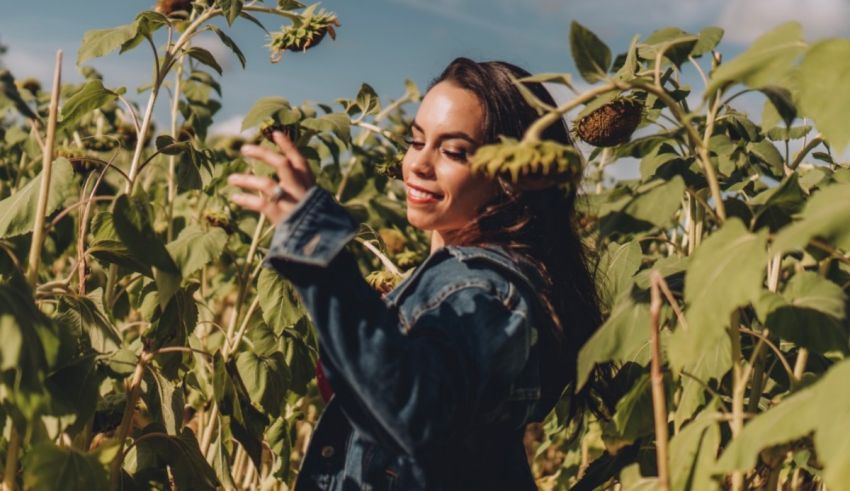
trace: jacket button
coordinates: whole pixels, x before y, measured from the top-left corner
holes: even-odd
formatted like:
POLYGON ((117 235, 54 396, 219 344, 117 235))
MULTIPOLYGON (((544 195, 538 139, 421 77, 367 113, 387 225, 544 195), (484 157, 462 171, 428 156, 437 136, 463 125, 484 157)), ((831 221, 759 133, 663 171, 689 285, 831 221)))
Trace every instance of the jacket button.
POLYGON ((325 458, 329 458, 333 456, 335 452, 334 448, 331 446, 326 446, 321 449, 321 456, 325 458))

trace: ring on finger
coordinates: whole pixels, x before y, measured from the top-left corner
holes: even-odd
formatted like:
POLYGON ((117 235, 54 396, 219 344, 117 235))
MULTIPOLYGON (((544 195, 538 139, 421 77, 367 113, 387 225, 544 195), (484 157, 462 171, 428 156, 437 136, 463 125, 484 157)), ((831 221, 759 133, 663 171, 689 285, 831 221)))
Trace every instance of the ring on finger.
POLYGON ((279 201, 289 194, 280 186, 276 185, 273 190, 268 196, 268 201, 273 203, 279 201))

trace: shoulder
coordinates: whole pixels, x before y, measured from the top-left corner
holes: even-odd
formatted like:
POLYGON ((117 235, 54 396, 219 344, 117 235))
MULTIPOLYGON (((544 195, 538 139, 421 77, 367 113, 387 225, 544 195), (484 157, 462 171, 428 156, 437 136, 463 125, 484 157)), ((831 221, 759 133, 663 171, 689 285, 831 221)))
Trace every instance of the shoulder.
POLYGON ((495 315, 506 317, 513 316, 527 317, 534 289, 534 281, 520 263, 503 248, 475 246, 447 246, 433 253, 430 258, 391 294, 391 299, 404 299, 409 308, 407 312, 411 326, 427 313, 439 314, 442 310, 445 315, 458 314, 478 310, 478 319, 485 319, 495 315))

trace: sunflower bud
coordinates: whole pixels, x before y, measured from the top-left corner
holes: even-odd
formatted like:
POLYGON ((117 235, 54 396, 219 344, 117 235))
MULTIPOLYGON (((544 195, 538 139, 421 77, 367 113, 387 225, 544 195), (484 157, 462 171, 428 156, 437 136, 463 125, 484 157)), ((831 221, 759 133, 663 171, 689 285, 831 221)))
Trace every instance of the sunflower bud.
POLYGON ((580 156, 573 147, 553 141, 519 141, 511 137, 500 136, 501 142, 483 146, 471 157, 472 171, 482 172, 492 177, 501 177, 508 180, 520 189, 527 190, 539 189, 576 180, 581 176, 582 165, 580 156))
POLYGON ((300 18, 294 20, 292 24, 283 28, 280 32, 272 33, 268 46, 271 52, 271 60, 274 64, 279 61, 283 51, 304 51, 319 44, 326 34, 330 34, 332 39, 336 38, 335 25, 337 28, 340 24, 335 14, 323 10, 315 14, 307 13, 300 18))
POLYGON ((642 114, 642 103, 634 99, 620 98, 612 101, 591 112, 579 120, 575 126, 576 133, 583 141, 598 147, 608 147, 618 145, 628 141, 640 122, 642 114))
POLYGON ((159 0, 155 8, 155 11, 166 16, 171 16, 175 14, 183 15, 187 16, 191 9, 192 0, 159 0))
POLYGON ((275 143, 273 136, 274 131, 280 131, 287 135, 288 138, 294 142, 299 138, 298 124, 292 124, 284 125, 271 121, 260 127, 260 133, 270 142, 275 143))

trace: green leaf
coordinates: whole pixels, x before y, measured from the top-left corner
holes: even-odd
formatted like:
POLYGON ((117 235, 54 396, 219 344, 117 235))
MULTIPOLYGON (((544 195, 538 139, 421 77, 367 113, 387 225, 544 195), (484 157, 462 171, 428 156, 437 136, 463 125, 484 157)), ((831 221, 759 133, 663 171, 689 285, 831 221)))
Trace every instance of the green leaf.
POLYGON ((850 352, 848 344, 848 333, 842 322, 845 318, 845 309, 847 298, 841 287, 813 272, 803 271, 793 276, 784 289, 781 296, 774 293, 765 291, 755 306, 760 320, 772 331, 784 339, 821 354, 833 351, 850 352))
POLYGON ((797 392, 748 422, 738 436, 731 441, 717 462, 714 472, 730 472, 734 470, 745 470, 755 466, 760 450, 798 439, 814 431, 814 442, 818 460, 824 467, 822 476, 828 489, 845 490, 850 489, 850 443, 847 438, 850 425, 850 391, 846 391, 846 383, 850 376, 850 360, 843 360, 830 368, 820 380, 797 392))
POLYGON ((164 377, 159 370, 146 370, 144 379, 143 396, 146 405, 154 420, 163 425, 165 432, 171 435, 178 435, 183 426, 183 412, 185 403, 183 395, 183 388, 164 377))
POLYGON ((564 85, 565 87, 572 88, 572 77, 570 73, 540 73, 529 76, 520 78, 517 81, 524 82, 530 82, 547 83, 564 85))
POLYGON ((666 27, 653 32, 644 42, 643 46, 640 47, 638 53, 642 58, 654 61, 659 51, 664 50, 664 58, 677 66, 681 66, 691 52, 695 47, 700 38, 687 32, 675 27, 666 27))
POLYGON ((129 198, 125 195, 121 195, 115 201, 113 213, 113 223, 116 232, 129 251, 137 258, 156 268, 168 273, 179 274, 179 269, 163 243, 153 230, 150 203, 140 195, 129 198))
POLYGON ((706 410, 702 411, 693 421, 679 431, 670 441, 670 461, 671 491, 705 490, 718 489, 717 485, 711 478, 711 473, 720 443, 720 430, 715 416, 716 412, 716 405, 710 405, 706 410))
POLYGON ((692 57, 697 58, 715 49, 721 40, 724 34, 724 29, 717 27, 711 26, 703 29, 699 34, 699 38, 696 44, 693 48, 690 53, 692 57))
POLYGON ((155 140, 155 145, 158 152, 165 155, 179 155, 189 150, 190 144, 184 141, 176 141, 171 135, 158 135, 155 140))
POLYGON ((279 111, 289 109, 291 107, 286 98, 274 96, 272 97, 266 97, 258 99, 243 119, 241 131, 263 124, 266 120, 279 111))
POLYGON ((221 30, 221 29, 214 25, 210 24, 210 28, 217 34, 222 43, 232 51, 239 61, 244 70, 246 63, 246 59, 244 54, 234 40, 221 30))
POLYGON ((220 76, 222 73, 222 68, 212 54, 207 49, 194 46, 185 51, 187 55, 201 63, 215 70, 220 76))
POLYGON ((228 25, 232 25, 236 18, 239 17, 242 12, 243 4, 243 0, 217 0, 218 4, 221 8, 227 21, 228 25))
POLYGON ((0 109, 4 107, 3 101, 7 100, 13 104, 18 112, 23 116, 41 122, 41 118, 32 110, 28 104, 22 97, 15 82, 14 78, 9 70, 3 69, 0 72, 0 109))
POLYGON ((605 275, 608 294, 608 299, 615 299, 622 293, 628 291, 633 283, 633 276, 637 271, 641 264, 642 252, 639 241, 631 241, 624 244, 610 243, 601 264, 605 265, 605 275))
POLYGON ((293 444, 290 434, 292 430, 292 425, 284 418, 277 418, 266 433, 269 446, 272 453, 276 456, 272 470, 272 474, 279 479, 286 481, 289 477, 290 473, 289 457, 291 453, 293 444))
POLYGON ((25 488, 34 491, 49 491, 57 489, 57 484, 61 484, 62 490, 75 491, 88 491, 108 488, 108 474, 107 463, 115 454, 117 446, 110 445, 94 453, 83 453, 69 447, 60 448, 49 442, 44 442, 36 445, 25 455, 23 462, 24 473, 23 480, 25 488))
POLYGON ((114 101, 117 97, 116 93, 104 87, 101 80, 97 79, 91 79, 84 84, 81 88, 65 101, 61 113, 61 127, 68 128, 74 125, 86 114, 105 105, 114 101))
POLYGON ((152 278, 153 273, 149 265, 136 258, 127 248, 121 240, 114 228, 113 214, 107 211, 97 213, 92 220, 90 229, 92 230, 93 239, 86 252, 104 263, 116 264, 152 278))
POLYGON ((137 452, 155 454, 162 462, 166 463, 171 471, 176 489, 185 490, 217 490, 220 483, 215 472, 207 462, 200 450, 198 439, 190 428, 183 428, 179 436, 165 436, 155 434, 162 432, 154 425, 148 425, 154 430, 146 433, 149 437, 139 442, 137 452))
MULTIPOLYGON (((170 298, 166 306, 161 310, 161 314, 153 321, 151 327, 143 334, 143 341, 147 350, 152 351, 168 346, 188 346, 188 336, 196 326, 198 318, 198 308, 192 295, 193 291, 187 288, 183 288, 176 291, 170 298)), ((168 376, 173 378, 174 366, 169 366, 169 362, 178 361, 182 357, 182 353, 167 353, 158 355, 157 359, 162 360, 160 364, 164 366, 163 370, 169 369, 168 376)))
POLYGON ((847 94, 846 81, 850 74, 850 39, 832 39, 817 43, 808 50, 799 68, 797 80, 797 96, 801 112, 811 118, 820 132, 838 154, 843 153, 850 141, 850 132, 846 120, 846 116, 850 110, 850 95, 847 94))
MULTIPOLYGON (((757 234, 749 233, 739 219, 733 217, 729 219, 697 248, 692 257, 687 270, 684 293, 686 302, 689 306, 686 313, 688 329, 677 329, 674 338, 678 341, 676 349, 671 349, 669 355, 671 364, 677 368, 687 367, 718 343, 725 344, 726 328, 729 324, 732 311, 759 298, 767 255, 765 250, 767 232, 763 231, 757 234)), ((715 367, 716 373, 729 367, 715 367)))
POLYGON ((747 150, 759 160, 771 167, 776 175, 783 175, 784 173, 783 169, 784 159, 774 144, 766 139, 764 139, 757 142, 749 142, 747 145, 747 150))
POLYGON ((850 184, 834 184, 820 189, 809 199, 801 215, 801 220, 781 229, 774 239, 772 246, 773 252, 778 253, 796 249, 802 249, 813 238, 818 237, 841 248, 847 249, 850 244, 850 184))
POLYGON ((677 328, 669 339, 666 351, 672 365, 677 366, 682 373, 681 380, 682 391, 674 417, 676 425, 680 425, 689 419, 694 413, 705 401, 705 385, 712 379, 720 380, 730 368, 732 364, 731 344, 728 337, 724 331, 717 329, 704 333, 694 334, 693 330, 688 330, 677 328), (695 340, 704 342, 704 346, 695 348, 695 340))
POLYGON ((103 56, 119 48, 126 42, 131 40, 136 37, 137 31, 137 24, 135 23, 120 26, 113 28, 87 31, 84 35, 78 52, 77 63, 78 66, 89 59, 103 56))
POLYGON ((261 356, 249 350, 237 354, 236 365, 241 379, 253 404, 275 418, 280 416, 285 406, 285 399, 290 377, 283 354, 275 351, 268 356, 261 356))
POLYGON ((644 373, 621 399, 617 402, 616 411, 614 415, 614 423, 621 437, 629 441, 651 434, 654 429, 654 419, 650 377, 649 373, 644 373))
POLYGON ((244 448, 256 466, 260 468, 263 436, 269 421, 266 415, 253 407, 233 359, 225 363, 219 353, 216 353, 213 362, 214 367, 213 380, 214 394, 222 414, 230 417, 230 428, 234 437, 244 448))
POLYGON ((784 178, 779 185, 768 189, 757 195, 748 203, 758 208, 754 216, 754 229, 758 229, 768 225, 771 231, 777 230, 790 222, 792 216, 800 210, 805 202, 806 196, 799 184, 799 176, 796 172, 784 178))
POLYGON ((624 207, 623 212, 638 220, 660 226, 666 225, 671 220, 672 216, 680 206, 685 188, 684 180, 677 175, 668 181, 656 180, 641 186, 638 190, 639 194, 624 207))
POLYGON ((70 322, 75 328, 89 337, 92 348, 99 353, 109 353, 117 350, 121 345, 121 338, 119 333, 109 320, 105 313, 102 301, 103 290, 99 288, 84 296, 73 296, 69 295, 62 298, 60 309, 63 322, 70 322))
POLYGON ((612 55, 609 47, 592 32, 577 22, 572 20, 569 33, 571 51, 574 62, 581 76, 589 83, 594 83, 605 78, 612 61, 612 55))
MULTIPOLYGON (((798 114, 792 99, 791 92, 784 88, 772 86, 762 87, 761 91, 767 98, 765 110, 766 112, 768 107, 772 107, 777 115, 782 119, 786 126, 790 126, 798 114)), ((772 127, 775 123, 768 122, 763 114, 762 123, 762 127, 766 129, 772 127)))
POLYGON ((295 325, 307 311, 299 299, 297 292, 292 284, 273 269, 263 268, 258 278, 257 287, 259 298, 259 305, 262 311, 264 322, 276 332, 280 332, 285 328, 295 325))
MULTIPOLYGON (((0 202, 0 237, 5 238, 16 236, 31 232, 34 226, 37 212, 37 203, 43 172, 41 172, 24 186, 0 202)), ((74 177, 73 168, 67 159, 61 157, 53 161, 50 190, 47 203, 46 213, 50 214, 61 206, 67 198, 73 195, 76 190, 73 189, 74 177)))
POLYGON ((183 278, 188 278, 196 271, 208 264, 220 258, 225 246, 228 237, 225 231, 217 227, 205 230, 196 225, 191 225, 183 229, 177 239, 166 245, 169 255, 173 257, 179 268, 183 278))
POLYGON ((788 22, 767 33, 760 37, 743 53, 729 62, 722 64, 710 74, 710 82, 704 94, 705 99, 709 97, 720 87, 730 83, 742 83, 753 88, 759 88, 771 85, 786 78, 794 62, 805 49, 806 45, 802 38, 802 30, 800 24, 796 22, 788 22))
POLYGON ((351 142, 350 133, 350 127, 351 121, 349 116, 345 113, 330 113, 317 118, 306 118, 301 123, 302 127, 320 132, 332 132, 338 138, 347 145, 351 142))
POLYGON ((611 361, 625 362, 630 361, 635 361, 642 365, 648 360, 649 353, 648 349, 650 326, 650 319, 648 305, 641 303, 635 303, 630 296, 624 295, 619 300, 609 317, 580 350, 577 362, 577 389, 581 388, 587 380, 588 376, 596 364, 611 361))
POLYGON ((364 115, 373 115, 379 113, 381 110, 381 103, 380 98, 373 88, 369 85, 363 82, 356 98, 356 102, 364 115))

